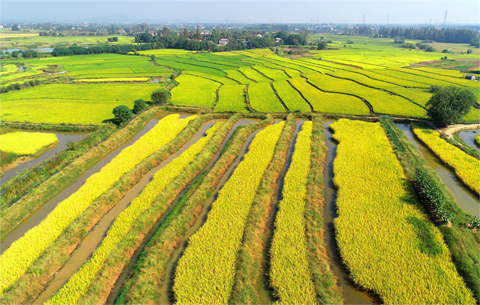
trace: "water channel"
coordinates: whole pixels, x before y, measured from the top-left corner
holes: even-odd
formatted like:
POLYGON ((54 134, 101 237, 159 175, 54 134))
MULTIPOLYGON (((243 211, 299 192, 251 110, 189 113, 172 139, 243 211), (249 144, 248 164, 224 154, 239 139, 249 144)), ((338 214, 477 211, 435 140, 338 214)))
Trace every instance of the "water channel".
POLYGON ((472 130, 463 130, 458 133, 459 138, 465 142, 466 144, 480 152, 480 145, 475 142, 475 136, 476 136, 480 135, 480 129, 474 129, 472 130))

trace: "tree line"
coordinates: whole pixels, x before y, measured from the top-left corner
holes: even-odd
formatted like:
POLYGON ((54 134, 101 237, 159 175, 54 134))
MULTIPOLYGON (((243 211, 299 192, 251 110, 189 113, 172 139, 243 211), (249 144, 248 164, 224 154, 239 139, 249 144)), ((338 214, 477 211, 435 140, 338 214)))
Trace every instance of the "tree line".
POLYGON ((424 28, 415 28, 411 27, 407 28, 401 28, 399 27, 395 28, 383 27, 379 29, 378 33, 380 36, 388 38, 403 37, 407 39, 432 40, 437 42, 460 43, 473 43, 474 39, 478 41, 478 33, 474 31, 465 29, 452 29, 448 28, 446 29, 424 28))

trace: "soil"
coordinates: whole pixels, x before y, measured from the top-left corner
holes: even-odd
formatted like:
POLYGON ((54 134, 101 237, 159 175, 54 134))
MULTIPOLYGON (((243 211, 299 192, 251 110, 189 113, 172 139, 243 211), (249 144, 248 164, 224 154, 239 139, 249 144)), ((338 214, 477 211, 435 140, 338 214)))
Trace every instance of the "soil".
POLYGON ((454 133, 455 133, 462 130, 473 129, 480 129, 480 124, 459 124, 455 125, 450 125, 445 128, 439 129, 437 130, 441 133, 445 135, 449 138, 453 139, 453 137, 454 133))

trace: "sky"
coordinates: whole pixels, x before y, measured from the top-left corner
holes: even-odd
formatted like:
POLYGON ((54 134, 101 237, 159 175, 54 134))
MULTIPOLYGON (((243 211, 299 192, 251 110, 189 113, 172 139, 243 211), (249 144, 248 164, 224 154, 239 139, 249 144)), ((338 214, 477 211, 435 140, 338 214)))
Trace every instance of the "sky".
POLYGON ((137 0, 103 0, 99 1, 67 0, 60 1, 48 0, 0 0, 0 22, 71 22, 75 23, 84 22, 119 23, 123 22, 172 23, 298 23, 344 23, 357 24, 362 23, 365 15, 365 24, 404 24, 426 24, 430 22, 442 24, 447 10, 447 24, 459 23, 480 24, 480 0, 453 0, 447 1, 425 0, 384 0, 380 1, 346 0, 329 1, 325 0, 296 1, 262 0, 218 0, 214 1, 194 0, 185 1, 181 0, 157 0, 153 1, 137 0))

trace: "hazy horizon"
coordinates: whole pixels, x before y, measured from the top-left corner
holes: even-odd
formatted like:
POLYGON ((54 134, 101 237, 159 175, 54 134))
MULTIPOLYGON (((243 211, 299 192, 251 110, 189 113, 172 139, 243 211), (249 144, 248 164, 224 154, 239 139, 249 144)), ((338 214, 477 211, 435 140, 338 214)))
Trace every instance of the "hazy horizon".
POLYGON ((198 23, 341 23, 361 24, 365 15, 365 24, 404 24, 428 24, 431 18, 431 24, 442 24, 447 9, 447 24, 479 24, 480 1, 465 0, 445 1, 422 0, 418 1, 411 0, 395 1, 361 1, 357 0, 343 1, 273 1, 269 0, 257 1, 246 0, 242 1, 201 1, 197 0, 181 1, 115 1, 111 0, 95 1, 70 0, 64 1, 35 0, 24 1, 2 0, 0 6, 1 11, 0 18, 1 22, 67 22, 78 23, 82 22, 113 23, 131 22, 164 23, 185 23, 189 22, 198 23))

